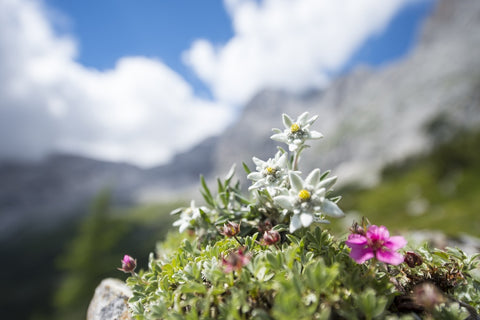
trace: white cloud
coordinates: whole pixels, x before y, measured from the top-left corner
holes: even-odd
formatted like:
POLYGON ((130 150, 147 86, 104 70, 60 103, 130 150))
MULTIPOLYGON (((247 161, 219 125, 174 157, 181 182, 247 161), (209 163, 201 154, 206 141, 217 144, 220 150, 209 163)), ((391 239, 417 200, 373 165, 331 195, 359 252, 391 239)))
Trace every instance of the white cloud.
POLYGON ((184 61, 191 66, 200 78, 210 86, 216 98, 226 103, 243 104, 262 88, 273 87, 296 91, 325 86, 329 79, 328 74, 342 67, 359 46, 370 36, 383 30, 395 13, 406 3, 419 0, 391 0, 385 1, 371 0, 223 0, 232 19, 235 36, 225 44, 217 46, 203 39, 195 41, 190 49, 184 53, 184 61))
POLYGON ((125 57, 118 62, 114 69, 102 72, 87 68, 74 61, 78 50, 73 39, 55 35, 47 18, 46 10, 39 1, 27 0, 0 0, 0 117, 0 158, 39 158, 52 151, 68 151, 105 159, 128 161, 143 165, 150 165, 165 161, 176 152, 185 149, 209 135, 219 133, 231 119, 232 109, 224 105, 203 100, 195 96, 191 87, 185 80, 158 60, 141 57, 125 57))
POLYGON ((235 34, 227 43, 219 46, 199 38, 184 55, 185 60, 211 89, 218 102, 211 102, 195 96, 191 86, 180 76, 160 61, 143 57, 123 57, 112 70, 103 71, 87 68, 76 62, 77 46, 74 39, 55 34, 49 21, 54 13, 48 11, 39 0, 0 0, 0 120, 0 158, 39 158, 52 151, 67 151, 105 159, 128 161, 144 165, 154 164, 168 160, 174 153, 189 147, 207 136, 221 132, 233 117, 233 106, 242 105, 262 88, 273 87, 295 91, 324 86, 329 81, 328 73, 342 66, 368 36, 381 31, 398 9, 411 0, 225 0, 225 5, 231 17, 235 34))

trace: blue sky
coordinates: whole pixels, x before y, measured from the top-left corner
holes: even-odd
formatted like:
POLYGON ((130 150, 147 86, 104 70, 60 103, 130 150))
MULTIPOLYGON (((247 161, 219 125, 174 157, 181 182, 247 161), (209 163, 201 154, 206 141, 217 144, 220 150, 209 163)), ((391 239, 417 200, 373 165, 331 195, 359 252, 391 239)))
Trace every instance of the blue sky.
MULTIPOLYGON (((124 56, 143 55, 160 59, 167 65, 178 72, 193 85, 198 95, 209 90, 182 61, 182 52, 187 49, 195 39, 204 38, 218 44, 227 42, 234 34, 228 14, 222 1, 166 0, 127 0, 123 1, 111 0, 98 1, 94 0, 73 1, 55 0, 45 0, 48 5, 64 18, 54 24, 57 33, 74 34, 79 44, 79 55, 77 59, 82 65, 102 70, 114 68, 117 60, 124 56)), ((384 30, 369 37, 356 51, 345 65, 334 73, 345 73, 361 63, 373 66, 380 66, 396 60, 407 54, 415 43, 418 29, 423 19, 432 9, 433 1, 418 1, 407 4, 396 13, 384 30)))
POLYGON ((207 136, 220 133, 235 117, 239 110, 259 91, 267 87, 296 92, 327 87, 337 74, 346 73, 360 63, 380 67, 406 55, 414 44, 420 24, 433 7, 433 0, 227 0, 221 1, 167 0, 91 0, 75 1, 53 0, 0 0, 0 77, 7 85, 0 89, 0 132, 16 138, 0 140, 0 158, 23 159, 38 159, 53 151, 77 153, 106 160, 125 161, 147 166, 165 162, 176 152, 187 149, 207 136))
POLYGON ((92 0, 73 1, 57 0, 46 0, 47 4, 63 17, 55 26, 57 32, 74 34, 79 44, 79 54, 78 61, 84 65, 102 70, 114 68, 116 62, 120 57, 139 55, 154 57, 160 59, 171 68, 182 74, 195 88, 198 94, 207 94, 208 89, 202 83, 182 61, 181 53, 188 48, 195 39, 206 38, 215 43, 223 43, 233 36, 230 20, 222 1, 168 0, 121 0, 104 0, 100 1, 92 0))

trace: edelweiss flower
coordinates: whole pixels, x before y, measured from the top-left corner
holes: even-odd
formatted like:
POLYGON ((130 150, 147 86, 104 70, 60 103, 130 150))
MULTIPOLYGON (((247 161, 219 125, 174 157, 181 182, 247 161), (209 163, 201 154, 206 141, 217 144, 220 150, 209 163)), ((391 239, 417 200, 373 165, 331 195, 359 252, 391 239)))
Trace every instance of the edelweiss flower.
POLYGON ((394 251, 404 247, 407 242, 402 236, 396 236, 390 237, 388 229, 384 226, 371 225, 368 229, 365 235, 359 234, 350 234, 347 241, 344 243, 351 248, 350 257, 360 264, 374 257, 378 260, 382 262, 394 265, 398 265, 404 261, 404 256, 394 251))
POLYGON ((172 215, 180 213, 180 218, 172 224, 174 225, 172 226, 179 226, 179 232, 181 233, 187 229, 188 228, 193 226, 195 222, 195 220, 201 217, 200 210, 199 208, 195 207, 195 203, 192 199, 190 207, 177 209, 171 212, 172 215))
POLYGON ((323 135, 316 131, 310 131, 309 128, 312 123, 319 117, 315 116, 309 118, 309 112, 305 112, 299 116, 295 122, 286 114, 282 114, 283 122, 285 128, 283 131, 279 129, 272 129, 276 133, 271 136, 271 139, 281 142, 287 143, 289 146, 289 150, 293 152, 294 151, 298 150, 300 146, 302 146, 307 139, 319 139, 323 137, 323 135))
POLYGON ((320 169, 314 169, 304 181, 296 172, 290 172, 289 177, 291 187, 287 192, 288 194, 281 195, 274 197, 274 202, 281 207, 288 210, 293 211, 293 215, 290 221, 290 233, 302 227, 308 227, 312 222, 323 223, 329 223, 329 221, 324 219, 324 215, 335 217, 343 217, 345 213, 332 201, 324 197, 326 193, 336 181, 336 177, 321 180, 320 169))
POLYGON ((256 165, 256 172, 252 172, 248 174, 247 178, 255 182, 249 189, 250 190, 266 187, 268 191, 271 195, 276 195, 276 188, 283 186, 287 180, 287 154, 285 153, 278 152, 273 159, 271 158, 266 161, 263 161, 253 156, 253 161, 256 165))

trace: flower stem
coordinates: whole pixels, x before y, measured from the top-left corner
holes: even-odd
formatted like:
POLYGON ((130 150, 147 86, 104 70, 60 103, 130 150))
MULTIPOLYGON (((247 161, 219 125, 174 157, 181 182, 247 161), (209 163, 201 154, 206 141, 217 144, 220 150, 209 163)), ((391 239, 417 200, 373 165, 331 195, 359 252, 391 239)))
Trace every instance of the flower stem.
POLYGON ((234 237, 237 242, 242 246, 244 245, 239 239, 236 235, 234 237))

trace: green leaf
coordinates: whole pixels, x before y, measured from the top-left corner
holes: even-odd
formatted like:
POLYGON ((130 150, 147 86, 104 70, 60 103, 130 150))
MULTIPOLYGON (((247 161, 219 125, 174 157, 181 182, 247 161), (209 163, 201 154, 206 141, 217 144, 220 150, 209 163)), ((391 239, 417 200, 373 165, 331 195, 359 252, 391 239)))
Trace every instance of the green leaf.
POLYGON ((203 175, 200 176, 201 184, 205 193, 208 197, 212 198, 211 192, 210 191, 206 183, 205 179, 203 175))
POLYGON ((242 164, 243 168, 247 175, 251 173, 251 171, 245 162, 242 162, 242 164))
POLYGON ((230 169, 225 178, 225 185, 228 185, 233 177, 234 177, 235 172, 236 168, 236 164, 233 164, 230 169))
POLYGON ((207 292, 205 285, 199 283, 193 282, 186 282, 185 284, 180 287, 179 288, 181 293, 198 293, 202 294, 207 292))
POLYGON ((449 260, 449 256, 446 252, 438 250, 436 250, 432 253, 435 255, 445 260, 449 260))
POLYGON ((329 170, 325 171, 322 175, 321 174, 320 181, 324 179, 329 175, 331 171, 329 170))

